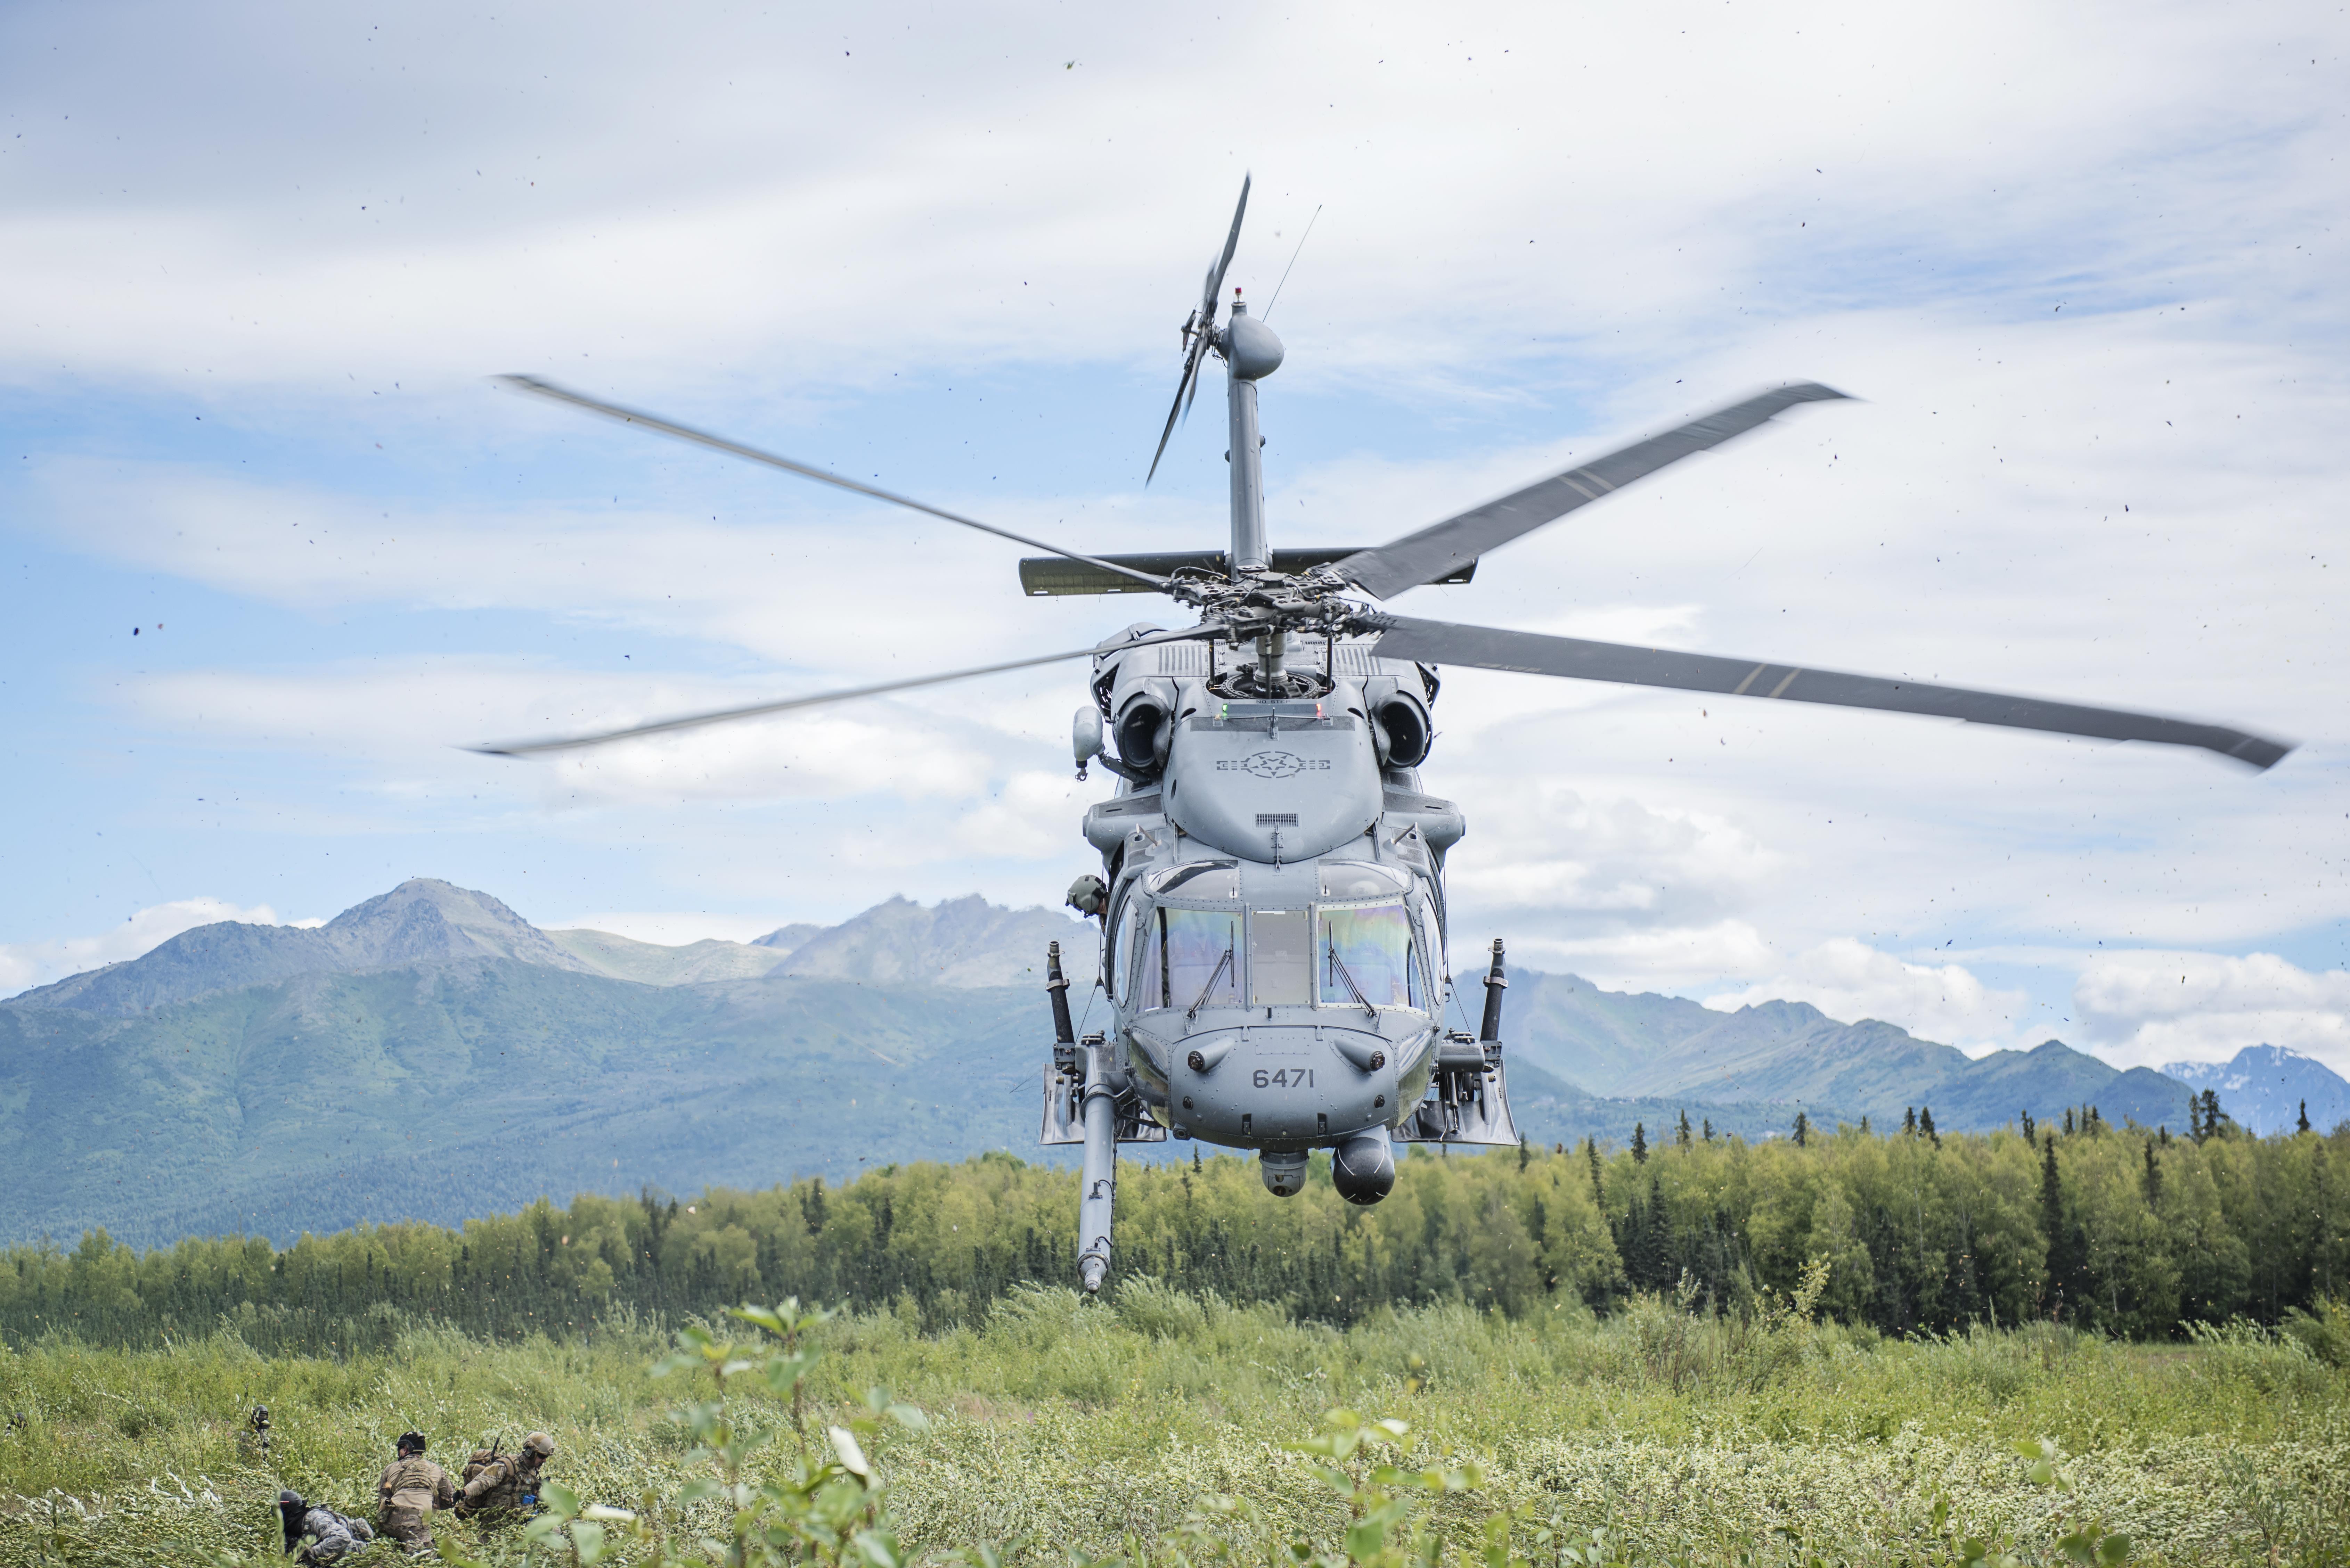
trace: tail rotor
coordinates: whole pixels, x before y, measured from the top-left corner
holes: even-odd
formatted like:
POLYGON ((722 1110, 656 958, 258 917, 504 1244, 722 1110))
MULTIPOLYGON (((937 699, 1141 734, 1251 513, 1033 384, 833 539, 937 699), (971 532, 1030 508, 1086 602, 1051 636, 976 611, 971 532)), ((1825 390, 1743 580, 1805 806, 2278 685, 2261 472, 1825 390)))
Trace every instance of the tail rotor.
POLYGON ((1245 175, 1228 236, 1218 258, 1211 264, 1205 276, 1201 302, 1183 326, 1184 360, 1178 389, 1146 480, 1148 485, 1178 423, 1188 417, 1191 401, 1196 398, 1200 365, 1215 344, 1217 310, 1223 280, 1236 250, 1250 192, 1251 177, 1245 175))

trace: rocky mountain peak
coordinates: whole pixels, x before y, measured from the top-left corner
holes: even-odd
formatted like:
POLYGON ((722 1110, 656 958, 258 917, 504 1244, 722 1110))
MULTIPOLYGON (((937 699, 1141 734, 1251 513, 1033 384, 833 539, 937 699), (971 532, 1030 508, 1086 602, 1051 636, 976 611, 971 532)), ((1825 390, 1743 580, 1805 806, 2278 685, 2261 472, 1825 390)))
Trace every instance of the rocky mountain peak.
POLYGON ((413 877, 343 912, 319 929, 319 936, 334 946, 344 961, 338 968, 397 968, 468 958, 505 958, 557 968, 586 971, 593 967, 563 950, 503 902, 491 896, 434 878, 413 877))

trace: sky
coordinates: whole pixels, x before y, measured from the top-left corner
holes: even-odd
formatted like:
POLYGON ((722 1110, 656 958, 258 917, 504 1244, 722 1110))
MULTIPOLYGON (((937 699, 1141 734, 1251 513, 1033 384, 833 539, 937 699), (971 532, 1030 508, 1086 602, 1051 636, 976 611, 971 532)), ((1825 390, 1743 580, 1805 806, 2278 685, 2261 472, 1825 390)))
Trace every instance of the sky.
POLYGON ((490 891, 540 925, 593 924, 671 942, 843 919, 893 894, 1054 906, 1087 860, 1066 739, 1083 670, 1069 665, 528 763, 461 748, 1070 648, 1180 608, 1144 598, 1024 600, 1013 545, 553 408, 496 386, 501 371, 554 378, 1086 551, 1217 547, 1226 533, 1219 379, 1146 489, 1187 312, 1248 171, 1255 189, 1232 275, 1288 346, 1261 400, 1274 542, 1367 545, 1775 382, 1820 379, 1856 400, 1802 409, 1490 556, 1473 584, 1405 595, 1402 613, 1982 686, 2220 721, 2301 743, 2266 774, 2190 752, 1465 670, 1447 675, 1426 783, 1468 813, 1451 871, 1457 959, 1503 935, 1521 962, 1726 1006, 1787 997, 1981 1052, 2060 1038, 2123 1064, 2221 1057, 2267 1041, 2350 1068, 2350 600, 2347 21, 2334 4, 1347 5, 730 7, 15 5, 0 10, 0 994, 137 953, 208 919, 317 921, 417 874, 490 891))

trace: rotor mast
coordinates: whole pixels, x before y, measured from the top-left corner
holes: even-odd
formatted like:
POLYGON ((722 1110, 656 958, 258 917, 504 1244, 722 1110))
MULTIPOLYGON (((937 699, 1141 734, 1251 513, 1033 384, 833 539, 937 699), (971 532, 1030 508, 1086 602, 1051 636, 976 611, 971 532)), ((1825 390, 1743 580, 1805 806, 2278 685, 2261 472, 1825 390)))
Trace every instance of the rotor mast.
POLYGON ((1270 566, 1270 551, 1266 537, 1262 483, 1262 440, 1258 419, 1257 379, 1278 366, 1282 355, 1279 341, 1263 324, 1250 317, 1236 287, 1229 321, 1219 344, 1227 361, 1230 443, 1231 529, 1231 575, 1236 581, 1270 566), (1271 363, 1259 369, 1255 353, 1264 340, 1271 340, 1271 363))
POLYGON ((1274 549, 1264 542, 1264 437, 1257 434, 1257 383, 1281 368, 1281 338, 1251 314, 1238 289, 1232 289, 1232 313, 1215 339, 1216 352, 1224 355, 1224 391, 1232 409, 1232 576, 1234 582, 1274 565, 1274 549))
MULTIPOLYGON (((1271 552, 1266 534, 1262 480, 1262 439, 1258 420, 1257 382, 1279 368, 1285 350, 1272 328, 1250 315, 1236 286, 1226 327, 1218 335, 1217 347, 1227 365, 1230 444, 1231 526, 1230 574, 1236 583, 1270 567, 1271 552)), ((1285 632, 1273 628, 1258 638, 1258 670, 1269 691, 1278 691, 1285 632)))

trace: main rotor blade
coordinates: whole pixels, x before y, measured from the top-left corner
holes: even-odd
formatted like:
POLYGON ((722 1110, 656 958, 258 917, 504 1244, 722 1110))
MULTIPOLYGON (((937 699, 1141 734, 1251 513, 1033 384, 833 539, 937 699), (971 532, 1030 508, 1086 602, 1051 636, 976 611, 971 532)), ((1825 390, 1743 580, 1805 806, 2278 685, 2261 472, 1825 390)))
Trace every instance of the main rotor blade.
POLYGON ((629 424, 891 504, 1074 560, 1122 574, 1163 587, 1168 580, 1118 566, 1024 535, 704 431, 619 405, 606 402, 528 375, 504 375, 493 379, 502 384, 629 424))
MULTIPOLYGON (((919 688, 1092 656, 1112 649, 1098 646, 752 705, 702 712, 586 735, 480 745, 463 748, 484 755, 515 757, 591 747, 622 740, 688 729, 919 688)), ((1149 636, 1115 646, 1119 649, 1222 636, 1227 628, 1218 622, 1183 631, 1149 636)))
POLYGON ((1244 173, 1243 182, 1230 232, 1221 254, 1207 275, 1203 295, 1202 315, 1204 323, 1211 328, 1220 296, 1222 284, 1236 251, 1251 186, 1252 175, 1244 173))
POLYGON ((1466 563, 1692 453, 1716 447, 1801 402, 1845 399, 1846 393, 1806 381, 1760 394, 1552 477, 1337 564, 1336 571, 1382 600, 1449 575, 1466 563))
POLYGON ((2204 748, 2265 771, 2294 747, 2234 729, 2160 716, 1918 682, 1663 649, 1399 618, 1382 618, 1386 631, 1372 651, 1377 657, 1708 692, 1952 718, 1966 722, 2116 741, 2137 741, 2204 748))

